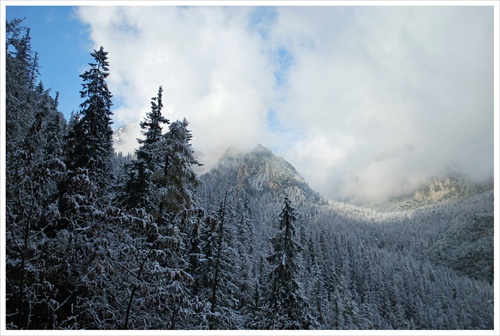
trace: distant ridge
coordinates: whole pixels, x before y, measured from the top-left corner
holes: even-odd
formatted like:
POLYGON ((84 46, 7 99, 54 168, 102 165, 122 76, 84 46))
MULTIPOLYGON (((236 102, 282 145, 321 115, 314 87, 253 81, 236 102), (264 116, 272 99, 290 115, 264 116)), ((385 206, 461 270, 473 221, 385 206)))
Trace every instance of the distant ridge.
POLYGON ((414 209, 427 206, 431 206, 448 203, 455 203, 482 193, 489 190, 493 190, 493 183, 486 183, 480 184, 469 182, 461 176, 445 176, 434 178, 421 185, 412 192, 402 196, 396 197, 385 203, 372 206, 381 211, 401 211, 414 209))

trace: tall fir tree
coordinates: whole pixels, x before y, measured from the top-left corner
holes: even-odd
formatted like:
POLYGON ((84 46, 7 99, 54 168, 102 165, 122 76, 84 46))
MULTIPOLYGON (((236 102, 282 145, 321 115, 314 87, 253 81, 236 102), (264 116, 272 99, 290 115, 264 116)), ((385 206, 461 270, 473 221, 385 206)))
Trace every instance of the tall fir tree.
POLYGON ((185 118, 181 121, 178 120, 170 124, 168 132, 164 135, 164 139, 161 143, 165 160, 162 172, 155 172, 153 179, 162 186, 160 192, 163 196, 160 205, 160 212, 162 215, 167 213, 174 214, 187 210, 192 210, 195 206, 195 192, 200 182, 199 178, 193 170, 192 165, 202 166, 194 157, 194 153, 190 144, 192 137, 191 131, 188 128, 189 123, 185 118))
MULTIPOLYGON (((193 210, 194 190, 198 181, 191 168, 191 164, 197 164, 192 155, 189 142, 192 137, 186 127, 188 122, 174 122, 167 133, 163 133, 163 125, 170 123, 162 114, 163 103, 162 98, 163 90, 160 86, 157 96, 152 98, 150 111, 140 125, 145 139, 137 139, 140 145, 132 162, 128 167, 128 175, 124 190, 124 205, 130 210, 143 210, 151 216, 158 229, 158 235, 152 242, 153 253, 151 258, 156 263, 154 273, 162 275, 154 286, 161 289, 157 301, 164 323, 160 328, 173 329, 182 329, 195 326, 192 322, 198 320, 193 316, 196 309, 196 295, 190 292, 193 287, 193 277, 189 273, 191 264, 190 255, 191 244, 190 237, 195 230, 196 222, 186 210, 193 210)), ((146 280, 150 271, 146 263, 144 274, 146 280)))
POLYGON ((310 310, 306 299, 301 290, 300 284, 297 278, 300 273, 300 255, 302 248, 300 244, 295 240, 296 230, 293 223, 297 220, 295 213, 295 209, 292 207, 289 199, 285 196, 284 206, 279 217, 279 230, 271 240, 273 251, 268 258, 272 268, 269 277, 270 291, 267 303, 272 315, 268 317, 267 328, 272 329, 309 329, 312 324, 312 318, 309 314, 310 310))
POLYGON ((227 191, 220 204, 217 212, 215 218, 209 218, 202 233, 204 259, 200 267, 202 279, 199 282, 201 286, 201 297, 207 305, 207 310, 201 313, 206 314, 209 329, 238 329, 242 327, 243 323, 241 316, 238 311, 239 302, 238 301, 237 259, 238 255, 234 247, 234 240, 235 236, 234 227, 234 219, 231 206, 228 200, 227 191))
POLYGON ((73 141, 67 149, 68 163, 68 169, 80 168, 87 169, 101 188, 105 187, 109 182, 113 152, 112 136, 113 132, 111 128, 112 122, 111 117, 112 95, 108 88, 106 80, 109 75, 109 69, 108 54, 101 45, 100 50, 95 50, 91 54, 95 61, 94 63, 89 63, 90 69, 86 71, 80 76, 83 80, 83 89, 80 93, 84 101, 81 105, 81 116, 72 131, 73 133, 71 137, 73 141))
POLYGON ((164 149, 162 143, 164 137, 162 124, 169 124, 169 120, 162 115, 162 110, 163 106, 162 97, 163 90, 160 85, 157 96, 151 99, 151 109, 146 116, 144 120, 140 122, 140 126, 145 139, 137 139, 140 146, 135 153, 135 157, 127 168, 128 172, 128 178, 125 184, 124 201, 125 206, 131 208, 145 208, 148 212, 158 216, 160 202, 158 192, 159 185, 153 181, 153 174, 158 171, 162 172, 162 167, 165 157, 164 149))
POLYGON ((35 117, 36 109, 34 105, 33 92, 39 70, 38 59, 37 55, 31 48, 31 42, 30 29, 22 25, 22 19, 15 19, 6 23, 6 70, 5 74, 6 94, 5 100, 6 132, 6 141, 7 155, 13 152, 24 139, 35 117))
POLYGON ((145 135, 145 140, 138 139, 138 143, 142 145, 144 144, 147 145, 153 144, 161 140, 163 135, 162 131, 163 129, 162 124, 169 124, 169 120, 162 115, 163 103, 163 90, 161 85, 158 90, 157 96, 152 98, 151 105, 151 111, 146 115, 145 120, 140 122, 140 126, 144 135, 145 135))

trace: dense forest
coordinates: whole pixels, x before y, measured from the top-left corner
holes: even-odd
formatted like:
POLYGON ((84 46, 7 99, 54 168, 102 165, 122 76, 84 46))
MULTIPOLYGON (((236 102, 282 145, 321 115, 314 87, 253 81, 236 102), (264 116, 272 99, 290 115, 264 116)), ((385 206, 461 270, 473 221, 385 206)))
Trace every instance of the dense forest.
POLYGON ((226 152, 217 165, 201 177, 194 172, 198 162, 191 145, 192 136, 187 119, 171 121, 163 114, 163 90, 160 86, 149 103, 151 108, 140 125, 143 134, 134 153, 128 156, 113 152, 112 97, 106 82, 112 68, 103 47, 90 53, 88 68, 82 75, 81 105, 68 121, 58 109, 58 96, 42 86, 37 53, 31 49, 29 29, 18 19, 6 24, 6 231, 6 329, 351 329, 494 329, 493 277, 493 188, 478 189, 457 200, 385 212, 328 201, 312 190, 291 165, 260 145, 248 154, 226 152))

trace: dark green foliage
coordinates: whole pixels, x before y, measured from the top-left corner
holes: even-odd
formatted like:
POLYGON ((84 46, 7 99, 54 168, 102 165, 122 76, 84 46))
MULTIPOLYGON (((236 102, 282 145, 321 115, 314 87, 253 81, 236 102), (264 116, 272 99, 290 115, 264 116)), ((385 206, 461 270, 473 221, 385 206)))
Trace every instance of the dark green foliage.
POLYGON ((187 128, 189 124, 185 118, 183 121, 176 121, 169 125, 169 129, 161 143, 165 159, 164 163, 163 170, 159 175, 157 172, 153 179, 162 186, 161 192, 164 197, 161 202, 162 210, 173 212, 188 210, 194 207, 195 191, 200 182, 197 176, 191 167, 194 165, 201 165, 194 157, 190 142, 192 138, 191 131, 187 128))
POLYGON ((89 63, 90 69, 86 71, 80 76, 83 81, 83 90, 80 92, 84 102, 80 105, 81 109, 79 120, 70 131, 70 138, 73 142, 69 142, 66 152, 68 159, 68 169, 82 168, 88 169, 90 174, 94 177, 102 189, 109 181, 113 153, 111 121, 111 116, 112 96, 107 86, 106 79, 109 75, 107 55, 102 46, 99 50, 95 50, 91 55, 94 59, 95 63, 89 63))
POLYGON ((162 124, 169 124, 168 120, 162 116, 162 89, 160 86, 157 97, 152 98, 151 105, 151 110, 140 124, 145 139, 138 139, 138 143, 141 145, 135 152, 135 157, 127 168, 128 172, 128 178, 125 185, 124 196, 124 205, 130 208, 144 208, 150 213, 159 216, 160 198, 158 190, 161 186, 154 180, 153 175, 163 173, 162 166, 164 163, 165 155, 162 143, 164 135, 162 132, 162 124))
POLYGON ((209 329, 239 329, 243 326, 241 316, 238 311, 239 306, 238 295, 238 273, 237 265, 239 257, 234 247, 234 217, 232 207, 228 198, 228 193, 226 193, 220 204, 215 217, 208 217, 201 235, 202 245, 201 251, 203 255, 200 266, 200 272, 197 274, 202 277, 198 282, 200 285, 200 297, 202 301, 207 303, 207 309, 206 314, 209 329))
POLYGON ((309 329, 312 323, 306 298, 303 296, 298 279, 300 272, 300 263, 299 259, 302 248, 295 238, 296 233, 294 223, 297 219, 294 208, 290 205, 290 201, 287 196, 284 202, 284 206, 279 217, 279 226, 277 234, 271 240, 273 252, 268 258, 271 266, 271 272, 269 276, 270 291, 267 303, 272 315, 268 317, 267 328, 272 329, 309 329))
POLYGON ((146 116, 144 121, 140 122, 140 126, 145 136, 144 140, 138 138, 138 143, 141 144, 150 145, 159 142, 162 138, 163 135, 162 130, 162 124, 169 124, 169 120, 162 116, 162 111, 163 105, 162 98, 163 89, 160 85, 157 96, 152 98, 151 105, 151 110, 146 116))
POLYGON ((22 20, 17 19, 6 23, 6 71, 5 75, 6 95, 5 99, 6 107, 6 140, 7 150, 12 152, 18 143, 23 140, 29 129, 35 115, 35 107, 38 97, 34 97, 34 90, 38 73, 38 69, 37 54, 31 50, 31 44, 30 29, 21 25, 22 20))

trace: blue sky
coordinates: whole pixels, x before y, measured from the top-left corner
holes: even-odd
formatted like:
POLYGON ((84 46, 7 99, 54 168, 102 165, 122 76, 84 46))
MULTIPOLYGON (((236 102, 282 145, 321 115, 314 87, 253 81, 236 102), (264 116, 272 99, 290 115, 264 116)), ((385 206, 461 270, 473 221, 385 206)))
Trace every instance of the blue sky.
MULTIPOLYGON (((53 94, 60 90, 59 105, 59 110, 69 118, 71 112, 79 110, 81 82, 79 75, 84 71, 88 63, 92 61, 89 54, 92 50, 93 44, 89 36, 89 27, 80 20, 76 12, 78 7, 70 6, 6 6, 6 17, 8 21, 17 18, 24 19, 23 25, 29 28, 32 39, 32 50, 39 53, 40 77, 46 88, 50 88, 53 94)), ((268 38, 269 30, 277 19, 277 13, 275 7, 256 7, 249 19, 249 28, 258 32, 264 40, 268 38)), ((273 51, 273 58, 277 65, 274 75, 276 87, 285 86, 288 72, 293 63, 293 56, 282 46, 273 51)), ((269 127, 277 131, 280 127, 280 123, 274 110, 269 109, 269 127)), ((131 32, 137 32, 134 27, 126 22, 122 22, 120 30, 131 32)), ((115 106, 121 102, 118 96, 114 101, 115 106)))
POLYGON ((15 18, 25 18, 22 24, 30 29, 32 50, 39 53, 40 77, 46 89, 50 88, 54 97, 56 91, 60 91, 59 104, 59 110, 65 114, 68 119, 73 110, 78 112, 81 101, 79 92, 81 88, 81 81, 79 76, 85 69, 88 63, 92 61, 90 54, 92 44, 89 38, 87 28, 77 17, 74 12, 75 7, 67 6, 6 6, 6 19, 11 20, 15 18))
POLYGON ((294 165, 312 187, 331 199, 381 200, 399 192, 409 191, 429 179, 451 171, 476 181, 493 177, 494 100, 493 79, 494 70, 493 7, 455 6, 344 6, 204 7, 141 6, 137 1, 136 6, 70 7, 6 7, 7 19, 27 17, 24 24, 31 28, 33 50, 40 53, 41 78, 47 88, 60 92, 60 110, 66 114, 79 109, 81 84, 80 75, 92 60, 88 53, 102 45, 109 52, 110 74, 108 85, 114 97, 114 126, 128 125, 128 134, 116 148, 120 151, 133 151, 140 136, 139 125, 160 85, 164 88, 164 113, 169 120, 187 118, 193 133, 193 147, 205 153, 202 160, 208 170, 228 146, 249 150, 259 143, 271 149, 294 165))

